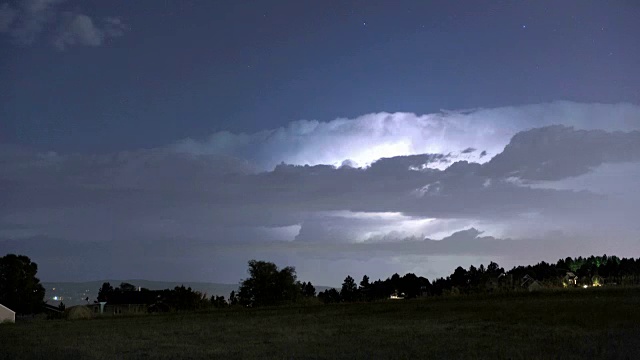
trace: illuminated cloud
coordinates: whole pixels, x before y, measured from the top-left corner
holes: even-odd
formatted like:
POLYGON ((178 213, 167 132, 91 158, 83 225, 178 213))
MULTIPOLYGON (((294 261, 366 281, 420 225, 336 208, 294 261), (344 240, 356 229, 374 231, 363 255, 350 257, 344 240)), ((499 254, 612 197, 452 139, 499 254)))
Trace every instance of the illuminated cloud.
MULTIPOLYGON (((226 269, 224 274, 244 273, 244 261, 257 257, 297 266, 301 274, 312 272, 311 266, 333 264, 341 277, 357 263, 380 266, 375 270, 390 269, 406 259, 408 265, 391 271, 420 268, 426 273, 444 274, 453 270, 418 264, 416 256, 442 263, 434 258, 503 259, 503 265, 525 258, 554 260, 559 254, 576 255, 583 251, 615 250, 638 257, 640 233, 635 216, 640 209, 636 194, 640 192, 636 179, 640 163, 639 133, 633 129, 638 109, 629 105, 588 105, 558 103, 547 105, 440 114, 433 119, 397 114, 381 122, 377 114, 365 118, 374 121, 344 120, 333 123, 298 124, 263 134, 246 135, 218 134, 204 142, 185 142, 161 148, 96 155, 44 153, 6 146, 0 150, 0 185, 3 189, 0 210, 0 252, 25 252, 36 255, 39 263, 64 271, 59 259, 69 260, 68 272, 93 267, 82 275, 97 278, 112 276, 107 263, 116 257, 133 264, 140 277, 174 278, 178 267, 182 279, 201 279, 211 271, 226 269), (393 155, 393 148, 365 157, 367 140, 376 148, 404 142, 411 151, 423 151, 437 145, 441 152, 393 155), (562 113, 576 128, 556 125, 529 129, 529 121, 540 118, 555 122, 562 113), (470 148, 489 150, 481 162, 470 161, 482 151, 463 151, 470 148), (286 162, 307 158, 314 162, 328 162, 311 166, 286 162), (343 160, 356 158, 369 166, 357 167, 343 160), (428 130, 440 123, 439 137, 428 130), (599 110, 605 122, 597 122, 599 110), (474 136, 475 130, 486 136, 474 136), (600 126, 608 131, 591 129, 600 126), (83 251, 66 251, 75 247, 83 251)), ((335 284, 342 280, 316 273, 316 282, 335 284)))
POLYGON ((203 140, 187 139, 178 142, 172 147, 181 152, 200 154, 225 154, 244 158, 256 164, 263 170, 271 170, 278 164, 311 165, 326 164, 339 166, 346 160, 351 161, 351 166, 366 166, 381 158, 421 154, 451 154, 462 160, 485 162, 501 151, 515 133, 532 128, 558 124, 572 126, 581 129, 631 130, 639 128, 640 106, 628 104, 584 104, 568 102, 555 102, 546 104, 461 111, 444 111, 439 113, 420 115, 409 113, 377 113, 365 115, 352 119, 337 119, 329 122, 309 121, 295 121, 284 127, 251 134, 223 132, 215 133, 203 140), (477 152, 470 149, 482 149, 477 152))

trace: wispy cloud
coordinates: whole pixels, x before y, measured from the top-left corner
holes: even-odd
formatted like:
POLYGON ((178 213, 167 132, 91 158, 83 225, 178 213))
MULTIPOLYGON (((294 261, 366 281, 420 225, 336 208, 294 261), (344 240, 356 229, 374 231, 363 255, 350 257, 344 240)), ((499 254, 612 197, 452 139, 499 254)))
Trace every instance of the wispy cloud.
POLYGON ((8 3, 0 4, 0 33, 8 34, 17 45, 30 45, 41 39, 48 41, 58 50, 63 50, 70 46, 76 45, 89 46, 101 46, 107 39, 118 37, 123 35, 127 27, 119 17, 108 17, 98 20, 78 11, 60 10, 66 0, 22 0, 13 6, 8 3))

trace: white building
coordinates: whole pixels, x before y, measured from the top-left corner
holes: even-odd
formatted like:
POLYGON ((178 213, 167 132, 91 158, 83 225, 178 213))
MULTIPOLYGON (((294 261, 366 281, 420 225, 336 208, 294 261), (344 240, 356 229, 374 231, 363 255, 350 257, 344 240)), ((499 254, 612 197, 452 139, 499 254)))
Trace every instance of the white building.
POLYGON ((1 304, 0 305, 0 323, 7 322, 15 323, 15 312, 1 304))

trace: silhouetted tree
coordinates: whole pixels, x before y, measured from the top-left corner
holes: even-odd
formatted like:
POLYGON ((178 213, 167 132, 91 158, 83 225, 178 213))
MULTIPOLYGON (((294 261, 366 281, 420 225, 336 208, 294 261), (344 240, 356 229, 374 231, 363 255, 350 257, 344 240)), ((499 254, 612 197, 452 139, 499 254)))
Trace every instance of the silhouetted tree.
POLYGON ((29 257, 22 255, 8 254, 0 259, 0 303, 16 312, 20 314, 27 314, 36 313, 41 310, 45 294, 45 290, 36 276, 38 267, 36 263, 31 261, 29 257))
POLYGON ((357 301, 358 290, 355 281, 351 276, 347 276, 344 281, 340 292, 340 296, 344 302, 348 302, 357 301))
POLYGON ((393 289, 394 291, 399 290, 400 284, 400 276, 398 273, 394 273, 388 281, 393 289))
POLYGON ((305 297, 315 297, 316 295, 316 290, 314 286, 313 286, 311 282, 303 282, 301 285, 302 295, 305 297))
POLYGON ((204 308, 211 304, 206 295, 198 291, 194 291, 191 287, 186 287, 182 285, 180 286, 176 286, 173 290, 165 291, 164 302, 166 303, 174 309, 179 310, 194 310, 204 308))
POLYGON ((466 269, 465 269, 460 266, 455 269, 455 270, 453 274, 451 274, 450 278, 452 286, 458 287, 460 288, 464 288, 468 285, 469 279, 469 275, 466 269))
POLYGON ((114 289, 110 284, 109 282, 104 282, 106 283, 103 283, 100 289, 99 289, 97 298, 98 302, 108 302, 110 298, 112 298, 114 293, 114 289))
POLYGON ((487 272, 490 276, 495 277, 497 277, 504 273, 504 269, 502 268, 496 263, 492 261, 488 266, 487 268, 487 272))
POLYGON ((239 303, 238 298, 235 291, 231 291, 230 295, 229 296, 229 305, 231 306, 240 304, 239 303))
POLYGON ((444 292, 450 290, 453 286, 453 281, 448 277, 446 278, 439 278, 434 281, 432 285, 432 294, 435 295, 443 295, 444 292))
POLYGON ((363 288, 368 288, 370 285, 369 277, 366 275, 364 275, 360 283, 360 287, 363 288))
POLYGON ((145 304, 150 306, 151 311, 160 311, 157 309, 165 309, 161 311, 167 311, 171 309, 180 311, 185 310, 194 310, 209 307, 212 303, 206 294, 197 291, 183 285, 177 286, 173 289, 155 290, 151 290, 144 288, 139 288, 134 285, 127 283, 123 283, 114 289, 108 282, 104 282, 98 292, 98 301, 104 301, 110 304, 145 304))
POLYGON ((293 302, 299 299, 302 294, 299 284, 296 280, 295 268, 291 267, 286 267, 281 270, 274 264, 270 262, 251 260, 248 264, 250 277, 242 281, 238 295, 240 304, 247 306, 262 306, 279 305, 293 302))
POLYGON ((371 288, 371 284, 368 276, 366 275, 365 274, 360 282, 360 286, 358 290, 360 294, 360 298, 365 301, 369 301, 372 300, 371 288))
POLYGON ((137 289, 137 287, 136 286, 129 283, 123 283, 125 282, 121 283, 119 287, 120 289, 120 291, 125 292, 136 291, 137 289))
POLYGON ((319 293, 318 297, 322 302, 327 303, 336 303, 341 302, 341 298, 340 294, 336 289, 332 288, 319 293))
POLYGON ((407 273, 401 278, 400 283, 399 292, 405 294, 405 298, 414 298, 419 296, 423 294, 427 290, 427 286, 430 285, 428 280, 423 277, 419 277, 412 273, 407 273))
POLYGON ((228 305, 224 297, 225 296, 218 296, 212 295, 210 301, 212 305, 216 308, 223 308, 228 306, 228 305))

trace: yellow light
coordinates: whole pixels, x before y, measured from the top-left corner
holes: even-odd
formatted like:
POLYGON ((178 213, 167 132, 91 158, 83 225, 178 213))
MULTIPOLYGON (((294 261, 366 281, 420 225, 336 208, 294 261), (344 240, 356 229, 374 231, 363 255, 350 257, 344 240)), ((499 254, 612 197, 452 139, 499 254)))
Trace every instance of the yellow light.
POLYGON ((586 288, 584 289, 588 288, 588 285, 583 285, 583 288, 586 288))

